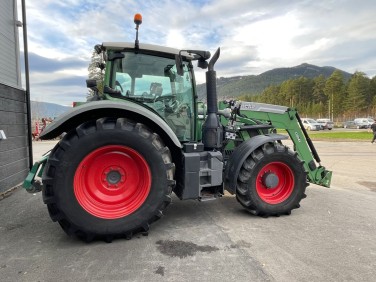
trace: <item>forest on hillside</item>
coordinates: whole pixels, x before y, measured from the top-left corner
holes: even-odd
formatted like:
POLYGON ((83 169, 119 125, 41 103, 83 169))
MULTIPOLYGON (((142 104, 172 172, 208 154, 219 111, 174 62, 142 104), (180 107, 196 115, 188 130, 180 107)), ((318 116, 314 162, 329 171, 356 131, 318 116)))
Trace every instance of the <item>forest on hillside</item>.
MULTIPOLYGON (((353 74, 328 66, 322 67, 306 63, 305 63, 292 67, 288 67, 276 68, 262 73, 258 75, 249 75, 229 77, 221 77, 217 78, 217 93, 219 98, 230 97, 237 97, 243 95, 256 95, 260 94, 268 87, 274 85, 278 85, 289 79, 295 79, 300 77, 304 77, 312 79, 322 74, 327 79, 336 69, 342 73, 344 81, 348 81, 353 74)), ((206 100, 206 83, 197 85, 197 92, 200 100, 206 100)))
POLYGON ((347 81, 344 77, 340 70, 335 70, 328 79, 321 75, 312 79, 301 76, 297 78, 289 79, 277 85, 267 87, 260 95, 255 95, 249 94, 240 96, 239 99, 245 101, 250 101, 274 104, 297 108, 302 117, 323 118, 330 118, 335 121, 339 121, 350 120, 359 117, 376 117, 376 76, 371 79, 361 72, 355 72, 347 81))
MULTIPOLYGON (((320 67, 305 63, 294 67, 273 69, 258 75, 239 76, 226 78, 224 77, 217 78, 217 90, 218 96, 222 99, 229 99, 233 98, 238 100, 260 102, 298 108, 297 109, 302 117, 323 118, 329 118, 335 121, 340 121, 351 120, 358 117, 371 117, 376 118, 376 76, 372 78, 367 77, 365 73, 359 71, 352 74, 342 71, 333 67, 320 67)), ((100 89, 103 87, 103 71, 98 67, 98 63, 102 63, 102 58, 95 52, 93 52, 91 63, 88 68, 89 74, 89 79, 96 79, 100 89)), ((201 84, 197 86, 197 92, 199 100, 206 101, 206 84, 201 84)), ((89 89, 88 98, 93 94, 89 89)))

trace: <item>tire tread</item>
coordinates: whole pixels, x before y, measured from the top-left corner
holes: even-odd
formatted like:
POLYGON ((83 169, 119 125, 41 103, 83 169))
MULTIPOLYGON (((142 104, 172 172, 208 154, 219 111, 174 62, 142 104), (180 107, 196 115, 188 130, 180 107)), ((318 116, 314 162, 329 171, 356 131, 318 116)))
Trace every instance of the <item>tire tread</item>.
POLYGON ((171 202, 171 197, 170 195, 175 184, 174 176, 175 168, 175 164, 173 163, 170 151, 158 134, 154 133, 141 123, 136 123, 125 118, 101 118, 94 121, 90 121, 82 124, 74 130, 66 135, 56 146, 52 151, 45 170, 43 178, 44 187, 43 188, 43 201, 47 206, 50 217, 53 221, 57 221, 65 232, 70 236, 74 235, 84 241, 89 242, 99 239, 109 243, 113 241, 113 239, 121 237, 127 239, 131 239, 135 234, 140 233, 147 234, 150 228, 150 224, 161 218, 165 209, 171 202), (144 222, 140 222, 139 226, 120 234, 97 234, 83 230, 71 223, 69 219, 62 211, 58 209, 53 191, 53 182, 56 169, 61 163, 60 158, 61 150, 64 151, 71 146, 71 143, 77 141, 82 137, 96 131, 103 131, 110 129, 119 129, 127 131, 135 131, 142 138, 146 138, 160 154, 165 164, 165 168, 167 177, 167 183, 168 187, 167 192, 164 196, 162 201, 152 216, 144 222))
POLYGON ((236 197, 239 203, 248 211, 254 215, 264 217, 286 215, 290 215, 292 210, 300 207, 300 201, 306 197, 305 191, 307 186, 309 185, 307 181, 305 181, 301 188, 297 188, 302 190, 296 198, 295 202, 285 209, 267 209, 259 204, 259 201, 251 194, 249 189, 251 189, 249 183, 254 175, 255 173, 254 168, 262 159, 275 153, 281 153, 284 155, 289 155, 299 167, 302 174, 303 172, 306 180, 307 174, 304 169, 304 162, 300 160, 297 153, 290 150, 288 147, 278 143, 267 143, 252 152, 244 162, 238 176, 238 180, 236 190, 236 197))

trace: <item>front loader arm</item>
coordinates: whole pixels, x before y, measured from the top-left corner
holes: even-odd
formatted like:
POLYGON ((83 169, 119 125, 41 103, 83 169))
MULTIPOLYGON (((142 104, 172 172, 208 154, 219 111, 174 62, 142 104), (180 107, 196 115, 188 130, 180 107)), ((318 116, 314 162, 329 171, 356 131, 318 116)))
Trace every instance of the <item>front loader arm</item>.
MULTIPOLYGON (((296 110, 287 107, 260 103, 248 102, 238 102, 239 115, 238 120, 246 123, 247 118, 248 119, 256 120, 260 122, 272 125, 275 128, 286 130, 294 145, 294 149, 297 153, 299 157, 304 163, 304 167, 308 175, 308 182, 326 187, 330 187, 332 172, 325 169, 325 167, 321 166, 321 161, 313 144, 301 122, 300 118, 296 110)), ((221 110, 226 107, 225 103, 220 105, 221 110)))

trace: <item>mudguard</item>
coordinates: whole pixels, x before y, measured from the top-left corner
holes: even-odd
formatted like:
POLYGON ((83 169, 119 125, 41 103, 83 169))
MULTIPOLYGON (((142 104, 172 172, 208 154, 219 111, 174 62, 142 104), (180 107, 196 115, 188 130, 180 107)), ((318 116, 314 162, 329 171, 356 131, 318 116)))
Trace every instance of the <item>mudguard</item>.
POLYGON ((256 149, 266 143, 270 142, 274 142, 279 140, 288 139, 288 136, 284 135, 276 134, 269 134, 267 135, 258 135, 247 140, 242 143, 242 144, 235 148, 228 161, 227 162, 224 175, 225 189, 232 194, 234 194, 236 190, 237 181, 238 175, 242 166, 244 162, 251 153, 256 149))
POLYGON ((44 129, 39 139, 45 140, 52 139, 57 137, 64 132, 67 132, 86 121, 87 121, 103 117, 125 117, 144 124, 160 135, 162 137, 168 137, 177 147, 181 148, 181 144, 174 132, 163 119, 151 110, 137 104, 130 102, 125 103, 109 101, 97 101, 93 102, 90 102, 74 108, 60 116, 44 129))

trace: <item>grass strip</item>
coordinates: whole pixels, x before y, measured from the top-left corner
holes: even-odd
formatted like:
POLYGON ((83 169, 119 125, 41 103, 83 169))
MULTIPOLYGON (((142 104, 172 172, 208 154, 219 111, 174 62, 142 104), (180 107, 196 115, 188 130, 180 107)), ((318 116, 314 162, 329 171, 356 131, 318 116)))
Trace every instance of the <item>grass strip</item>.
MULTIPOLYGON (((313 140, 321 141, 319 140, 326 141, 324 140, 333 141, 371 141, 372 137, 372 132, 364 131, 348 131, 350 132, 342 131, 338 132, 334 131, 308 131, 308 136, 313 140)), ((276 131, 281 134, 287 134, 286 130, 280 129, 276 131)))
POLYGON ((370 132, 363 131, 361 132, 310 132, 309 135, 310 136, 312 140, 371 140, 372 138, 372 133, 370 132))

